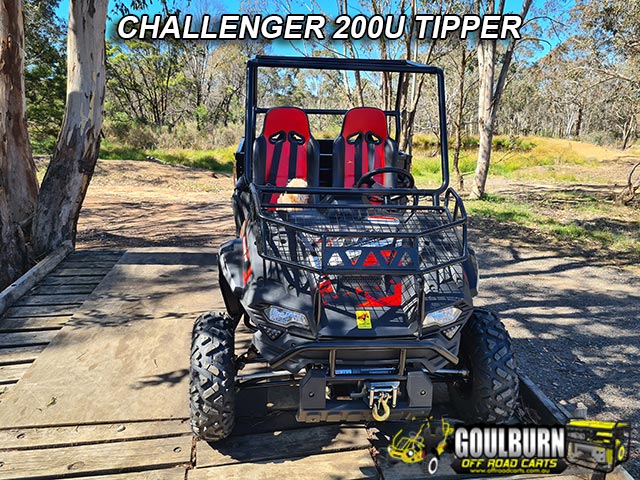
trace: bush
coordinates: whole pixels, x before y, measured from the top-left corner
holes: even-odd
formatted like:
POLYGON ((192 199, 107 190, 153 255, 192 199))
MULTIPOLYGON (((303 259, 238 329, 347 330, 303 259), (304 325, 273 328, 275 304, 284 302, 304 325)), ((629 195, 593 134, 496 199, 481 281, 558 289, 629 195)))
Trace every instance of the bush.
POLYGON ((419 150, 431 150, 439 148, 440 143, 439 138, 435 135, 431 133, 417 133, 413 135, 413 145, 414 149, 419 150))
POLYGON ((620 146, 621 141, 615 133, 611 132, 597 132, 583 137, 583 140, 601 146, 615 146, 616 148, 620 146))
POLYGON ((158 137, 157 147, 160 149, 185 149, 208 150, 215 147, 220 148, 230 146, 237 147, 240 139, 244 133, 241 125, 231 124, 228 126, 223 126, 211 128, 207 128, 199 130, 196 122, 187 122, 178 126, 171 130, 164 127, 158 137))
POLYGON ((514 136, 494 136, 492 143, 492 146, 498 151, 503 150, 525 152, 531 151, 536 145, 532 142, 520 137, 514 136))
POLYGON ((133 125, 126 136, 124 143, 138 149, 147 149, 152 148, 156 145, 158 140, 155 132, 152 127, 144 125, 133 125))
POLYGON ((207 147, 210 148, 215 145, 217 147, 232 146, 237 147, 241 139, 244 135, 244 126, 240 124, 231 124, 227 126, 220 126, 213 129, 212 134, 212 143, 207 147))
POLYGON ((141 149, 154 148, 158 141, 158 136, 156 131, 152 126, 138 122, 132 122, 126 118, 122 117, 111 118, 104 121, 103 128, 103 132, 106 138, 117 143, 127 145, 136 149, 141 149))
MULTIPOLYGON (((492 147, 497 151, 514 151, 527 152, 531 150, 535 147, 534 143, 521 137, 513 136, 494 136, 492 142, 492 147)), ((438 137, 433 134, 418 133, 413 135, 413 148, 419 150, 434 150, 439 148, 440 144, 438 137)), ((466 150, 477 149, 479 146, 479 138, 475 136, 461 136, 461 149, 466 150)), ((449 144, 450 150, 454 144, 454 139, 450 138, 449 144)))
POLYGON ((172 129, 163 126, 158 138, 157 148, 161 149, 184 148, 192 148, 201 149, 206 148, 207 142, 204 138, 207 133, 198 130, 196 122, 188 122, 190 123, 181 124, 172 129))
POLYGON ((52 155, 55 149, 56 144, 57 140, 55 136, 34 136, 36 135, 30 137, 33 154, 52 155))

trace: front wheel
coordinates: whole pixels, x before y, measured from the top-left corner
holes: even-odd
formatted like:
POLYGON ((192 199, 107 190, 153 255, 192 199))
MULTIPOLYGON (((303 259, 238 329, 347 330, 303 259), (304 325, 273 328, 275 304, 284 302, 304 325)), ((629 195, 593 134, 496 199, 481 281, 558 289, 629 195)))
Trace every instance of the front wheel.
POLYGON ((476 309, 463 330, 460 347, 460 367, 469 369, 470 375, 468 379, 455 382, 449 385, 451 400, 464 421, 471 423, 476 422, 501 423, 507 422, 513 416, 519 393, 519 381, 516 369, 516 362, 512 351, 511 340, 504 326, 494 313, 480 309, 476 309))
POLYGON ((204 313, 196 321, 193 327, 190 372, 190 401, 191 427, 197 438, 209 441, 219 441, 230 435, 235 423, 235 379, 236 367, 234 361, 234 321, 225 313, 204 313))
POLYGON ((439 464, 439 460, 437 456, 429 455, 425 458, 424 463, 424 468, 425 472, 429 475, 435 475, 438 469, 439 464))

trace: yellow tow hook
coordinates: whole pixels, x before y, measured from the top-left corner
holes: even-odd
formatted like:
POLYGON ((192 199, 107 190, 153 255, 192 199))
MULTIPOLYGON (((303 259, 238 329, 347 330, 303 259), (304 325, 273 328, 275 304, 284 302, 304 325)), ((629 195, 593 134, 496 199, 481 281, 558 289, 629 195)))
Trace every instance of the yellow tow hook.
POLYGON ((372 406, 372 416, 375 421, 381 422, 387 420, 390 416, 391 410, 388 404, 389 397, 389 393, 382 393, 378 398, 376 403, 372 406))

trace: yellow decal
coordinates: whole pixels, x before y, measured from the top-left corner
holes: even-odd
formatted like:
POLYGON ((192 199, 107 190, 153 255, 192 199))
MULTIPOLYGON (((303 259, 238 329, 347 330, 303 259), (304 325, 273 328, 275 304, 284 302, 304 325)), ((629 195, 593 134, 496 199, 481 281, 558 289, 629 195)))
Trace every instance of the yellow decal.
POLYGON ((369 311, 365 311, 357 310, 356 313, 357 329, 372 329, 371 316, 369 311))

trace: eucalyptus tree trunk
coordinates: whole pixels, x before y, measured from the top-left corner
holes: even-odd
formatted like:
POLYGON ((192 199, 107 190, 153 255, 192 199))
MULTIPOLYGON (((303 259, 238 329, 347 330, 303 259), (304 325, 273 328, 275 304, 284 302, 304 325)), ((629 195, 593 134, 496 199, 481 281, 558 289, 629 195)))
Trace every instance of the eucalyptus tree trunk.
MULTIPOLYGON (((494 84, 497 61, 496 49, 498 40, 479 40, 477 51, 479 67, 479 103, 478 114, 479 144, 478 157, 470 197, 477 200, 484 196, 490 161, 493 133, 499 105, 506 81, 517 40, 511 37, 504 54, 497 79, 494 84)), ((494 0, 487 0, 485 12, 489 14, 503 14, 506 0, 500 0, 496 11, 494 0)), ((532 0, 524 0, 520 16, 524 21, 531 6, 532 0)), ((482 2, 478 2, 479 12, 481 7, 482 2)))
POLYGON ((22 0, 4 0, 0 5, 0 291, 27 269, 29 265, 23 231, 20 225, 28 225, 35 209, 38 188, 27 129, 26 118, 24 79, 24 35, 22 5, 22 0))
POLYGON ((105 31, 108 0, 70 0, 67 48, 67 94, 65 115, 54 153, 42 184, 33 227, 32 248, 38 256, 50 252, 68 239, 74 243, 79 215, 98 157, 103 116, 105 89, 105 31))
POLYGON ((458 101, 455 121, 454 125, 456 129, 453 156, 453 169, 456 176, 457 187, 461 192, 464 188, 464 182, 462 174, 459 167, 459 159, 462 146, 462 131, 464 119, 465 95, 465 81, 468 59, 466 45, 462 42, 461 47, 460 71, 458 87, 458 101))
MULTIPOLYGON (((6 189, 0 186, 0 285, 0 291, 9 285, 25 271, 28 269, 28 258, 24 238, 18 225, 12 219, 10 212, 6 189)), ((0 168, 5 168, 6 162, 0 161, 0 168)))
POLYGON ((624 125, 622 129, 622 140, 621 149, 624 150, 626 149, 629 143, 631 136, 634 131, 635 127, 634 122, 635 124, 635 115, 631 115, 627 120, 624 125))
POLYGON ((483 197, 489 168, 495 117, 495 109, 493 99, 493 92, 496 50, 496 40, 483 40, 479 42, 477 52, 479 76, 478 120, 479 140, 478 156, 474 178, 471 190, 471 197, 478 199, 483 197))

